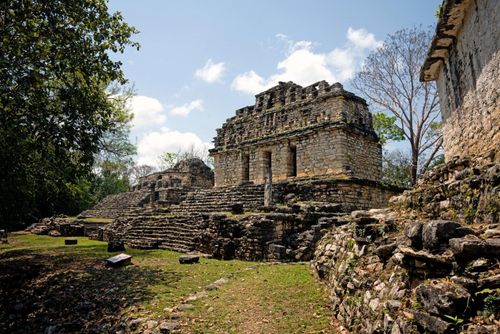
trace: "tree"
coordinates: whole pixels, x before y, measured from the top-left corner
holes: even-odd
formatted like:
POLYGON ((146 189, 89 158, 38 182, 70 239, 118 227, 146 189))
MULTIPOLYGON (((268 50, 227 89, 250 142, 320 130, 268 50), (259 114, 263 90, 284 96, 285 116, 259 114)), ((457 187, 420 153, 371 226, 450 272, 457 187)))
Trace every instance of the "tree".
POLYGON ((132 185, 133 184, 135 184, 138 180, 140 178, 150 174, 156 171, 156 170, 153 166, 147 165, 135 165, 130 168, 130 169, 129 173, 132 185))
POLYGON ((74 187, 91 174, 96 157, 106 140, 106 136, 119 127, 119 114, 110 87, 114 83, 122 86, 126 81, 119 61, 111 59, 111 53, 123 52, 127 46, 139 47, 129 38, 138 31, 124 23, 120 13, 109 14, 106 0, 5 0, 0 3, 0 101, 0 226, 18 227, 55 212, 64 212, 75 191, 74 187))
POLYGON ((393 116, 388 116, 383 113, 373 113, 373 127, 379 138, 379 142, 383 147, 389 140, 396 141, 401 141, 405 139, 404 135, 400 128, 396 124, 397 117, 393 116))
POLYGON ((394 150, 389 152, 385 151, 383 155, 382 165, 383 175, 382 182, 391 185, 393 185, 404 188, 408 188, 412 185, 411 172, 411 157, 407 154, 399 150, 394 150))
POLYGON ((442 137, 437 129, 441 119, 435 82, 419 82, 419 76, 420 68, 425 58, 432 35, 430 31, 426 31, 419 28, 401 30, 387 37, 383 45, 370 54, 365 61, 362 70, 356 74, 352 82, 353 86, 369 101, 374 108, 396 117, 396 125, 410 145, 411 149, 411 179, 413 185, 421 171, 425 170, 439 150, 442 143, 442 137))

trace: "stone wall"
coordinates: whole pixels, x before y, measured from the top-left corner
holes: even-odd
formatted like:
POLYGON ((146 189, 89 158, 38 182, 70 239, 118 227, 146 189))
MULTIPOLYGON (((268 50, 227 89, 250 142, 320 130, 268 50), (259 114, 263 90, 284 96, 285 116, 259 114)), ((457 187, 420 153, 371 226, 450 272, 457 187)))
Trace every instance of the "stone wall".
POLYGON ((346 180, 327 178, 313 178, 313 179, 278 182, 273 185, 273 200, 278 203, 284 203, 296 201, 315 201, 336 203, 341 205, 343 211, 348 212, 354 210, 376 208, 381 208, 387 206, 389 199, 393 196, 400 194, 403 189, 395 187, 382 185, 379 182, 361 179, 344 179, 346 180))
POLYGON ((496 223, 500 221, 500 163, 494 163, 484 164, 482 160, 465 158, 455 158, 427 172, 418 180, 416 185, 399 196, 391 199, 392 206, 418 217, 434 219, 452 219, 467 224, 496 223))
POLYGON ((443 9, 430 53, 422 72, 422 80, 436 80, 439 94, 444 124, 443 128, 445 155, 447 161, 455 156, 468 156, 477 157, 491 151, 491 158, 499 162, 500 136, 500 40, 500 2, 496 0, 468 1, 447 0, 443 5, 443 9))
POLYGON ((498 323, 500 294, 498 290, 500 267, 497 260, 500 253, 500 230, 498 224, 472 229, 451 221, 437 220, 413 221, 397 212, 389 210, 371 210, 367 212, 352 212, 351 217, 339 218, 337 223, 319 242, 311 265, 316 277, 327 285, 332 305, 332 315, 348 333, 385 333, 389 334, 446 333, 498 333, 498 323))
POLYGON ((365 101, 351 93, 344 91, 339 83, 330 86, 325 82, 321 82, 304 88, 292 83, 281 83, 277 86, 256 96, 256 105, 237 110, 236 115, 227 120, 221 129, 217 129, 217 136, 214 140, 215 148, 210 151, 214 158, 215 174, 215 183, 217 187, 238 185, 249 181, 259 184, 263 183, 267 169, 271 168, 273 181, 295 178, 318 176, 354 177, 378 180, 381 175, 381 149, 373 129, 371 115, 368 111, 365 101))

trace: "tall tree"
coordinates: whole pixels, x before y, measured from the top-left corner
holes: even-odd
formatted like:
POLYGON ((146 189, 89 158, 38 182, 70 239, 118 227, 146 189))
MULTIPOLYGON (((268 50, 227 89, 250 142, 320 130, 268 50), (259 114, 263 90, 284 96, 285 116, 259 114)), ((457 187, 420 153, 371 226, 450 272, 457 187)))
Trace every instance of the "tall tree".
POLYGON ((126 83, 120 62, 111 57, 112 53, 123 52, 127 46, 140 47, 130 39, 136 30, 124 22, 120 13, 108 13, 107 0, 4 0, 0 4, 0 225, 15 227, 64 209, 68 196, 74 190, 67 185, 76 184, 91 173, 95 158, 102 145, 105 136, 117 126, 116 105, 108 88, 114 83, 121 84, 126 83))
POLYGON ((368 100, 375 109, 394 116, 397 120, 396 125, 410 145, 411 149, 411 179, 414 184, 419 172, 426 169, 438 152, 442 143, 442 138, 438 130, 441 119, 435 82, 419 82, 419 73, 432 37, 430 30, 423 30, 419 28, 412 28, 398 31, 387 37, 382 46, 377 49, 368 56, 361 71, 357 73, 352 81, 353 86, 368 100))

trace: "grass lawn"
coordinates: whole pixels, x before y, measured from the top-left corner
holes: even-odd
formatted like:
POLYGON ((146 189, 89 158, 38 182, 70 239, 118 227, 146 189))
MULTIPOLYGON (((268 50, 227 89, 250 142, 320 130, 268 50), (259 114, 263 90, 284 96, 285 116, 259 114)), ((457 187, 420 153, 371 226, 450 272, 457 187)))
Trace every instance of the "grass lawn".
MULTIPOLYGON (((58 238, 19 233, 9 235, 9 245, 0 245, 0 327, 11 333, 43 332, 52 327, 63 333, 94 332, 115 332, 121 329, 133 319, 141 318, 157 321, 168 319, 171 311, 191 294, 203 291, 207 285, 223 277, 228 277, 229 281, 218 289, 209 291, 208 296, 192 302, 193 308, 180 313, 181 318, 176 320, 181 326, 180 333, 330 333, 329 312, 323 288, 313 279, 307 264, 276 264, 234 261, 221 261, 202 258, 199 264, 181 266, 178 262, 179 253, 163 250, 141 250, 127 249, 127 253, 133 256, 133 265, 116 269, 105 267, 103 260, 112 255, 106 251, 106 243, 79 238, 76 246, 64 246, 64 237, 58 238)), ((143 332, 145 328, 139 326, 134 331, 143 332)))

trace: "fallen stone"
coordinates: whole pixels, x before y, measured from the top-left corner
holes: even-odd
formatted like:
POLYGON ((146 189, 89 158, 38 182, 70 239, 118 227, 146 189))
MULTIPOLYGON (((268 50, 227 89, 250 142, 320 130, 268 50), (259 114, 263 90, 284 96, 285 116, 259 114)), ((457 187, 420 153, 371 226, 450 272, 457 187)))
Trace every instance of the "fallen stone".
POLYGON ((197 255, 183 255, 179 257, 179 263, 182 264, 190 264, 199 263, 199 261, 200 257, 197 255))
POLYGON ((404 233, 406 237, 410 240, 412 248, 421 249, 422 245, 422 228, 423 224, 420 222, 410 222, 405 225, 404 233))
POLYGON ((184 303, 186 304, 181 304, 177 306, 177 310, 179 311, 183 311, 192 309, 195 307, 191 304, 190 304, 184 303))
POLYGON ((137 329, 140 324, 146 320, 146 318, 137 318, 129 321, 128 324, 129 328, 133 330, 137 329))
POLYGON ((420 251, 416 251, 409 247, 400 245, 398 248, 400 253, 403 254, 403 266, 407 268, 412 273, 427 278, 447 276, 453 269, 453 256, 444 254, 442 255, 434 255, 422 250, 420 251))
POLYGON ((472 324, 467 327, 465 334, 497 334, 499 333, 499 329, 497 325, 478 325, 472 324))
POLYGON ((169 317, 169 318, 173 320, 180 319, 182 315, 180 314, 182 313, 176 312, 172 312, 169 317))
POLYGON ((108 242, 107 250, 108 252, 112 252, 125 251, 125 246, 123 241, 117 240, 113 240, 108 242))
POLYGON ((208 292, 204 291, 202 291, 188 296, 185 300, 186 303, 192 302, 197 300, 200 299, 208 297, 208 292))
POLYGON ((173 322, 164 322, 160 324, 158 328, 159 328, 160 333, 165 334, 170 334, 174 332, 179 326, 177 323, 173 322))
POLYGON ((482 235, 483 238, 489 238, 496 237, 500 237, 500 228, 496 228, 492 229, 487 229, 482 235))
POLYGON ((493 289, 500 288, 500 274, 496 274, 498 275, 491 276, 484 278, 478 280, 478 289, 487 289, 485 288, 493 289))
POLYGON ((433 316, 428 314, 424 312, 416 311, 412 311, 415 322, 416 321, 425 329, 429 331, 430 333, 441 334, 447 333, 450 324, 438 317, 433 316))
POLYGON ((449 278, 453 283, 458 284, 464 287, 468 290, 476 290, 477 286, 477 281, 473 279, 465 277, 459 276, 453 276, 449 278))
POLYGON ((221 286, 229 282, 230 281, 226 278, 221 278, 216 281, 210 284, 205 288, 208 290, 213 290, 217 289, 221 286))
POLYGON ((488 259, 483 258, 479 258, 471 262, 467 267, 467 271, 470 272, 482 272, 487 270, 492 264, 492 262, 488 259))
POLYGON ((462 237, 468 234, 473 234, 473 232, 470 228, 463 227, 458 223, 451 221, 439 220, 435 220, 423 224, 422 229, 422 244, 423 248, 430 250, 439 250, 447 247, 450 239, 453 238, 462 237))
POLYGON ((132 255, 131 257, 130 255, 123 253, 120 254, 107 259, 106 262, 108 266, 117 267, 121 266, 125 266, 131 264, 132 255))
POLYGON ((52 237, 57 237, 61 236, 61 233, 59 231, 55 230, 52 230, 48 232, 48 235, 52 237))
POLYGON ((428 313, 436 315, 448 315, 453 316, 461 314, 466 310, 467 306, 471 300, 471 296, 467 290, 460 285, 449 282, 433 281, 420 284, 415 290, 416 298, 428 313))
POLYGON ((78 242, 78 240, 73 238, 68 238, 70 239, 65 239, 65 245, 76 245, 78 242))
POLYGON ((484 240, 478 238, 474 236, 468 236, 463 238, 454 238, 449 240, 449 244, 452 251, 457 258, 477 258, 481 257, 497 259, 500 255, 500 238, 492 238, 484 240))
POLYGON ((377 248, 375 250, 376 255, 380 257, 379 258, 385 261, 391 257, 396 249, 398 245, 394 242, 389 244, 380 246, 377 248))
POLYGON ((400 308, 401 308, 402 304, 401 301, 395 300, 390 300, 386 301, 386 306, 390 311, 395 312, 400 308))

